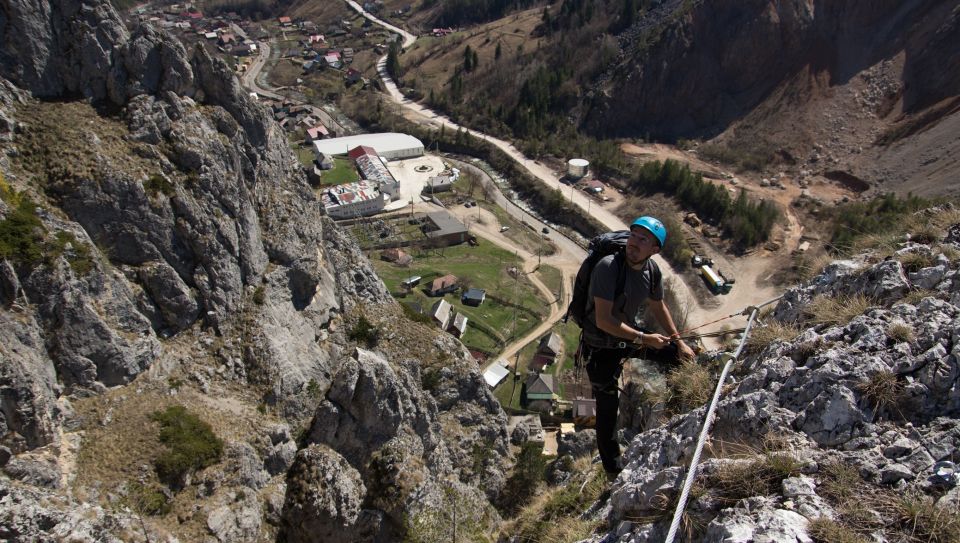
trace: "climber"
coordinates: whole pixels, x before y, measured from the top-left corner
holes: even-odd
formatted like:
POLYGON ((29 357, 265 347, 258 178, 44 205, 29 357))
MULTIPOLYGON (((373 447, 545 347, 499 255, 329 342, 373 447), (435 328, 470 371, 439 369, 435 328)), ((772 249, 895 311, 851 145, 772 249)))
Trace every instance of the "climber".
POLYGON ((617 385, 625 358, 641 358, 673 366, 684 358, 693 358, 694 352, 681 338, 663 298, 662 278, 658 265, 649 257, 660 252, 666 239, 666 230, 661 221, 644 215, 632 222, 624 250, 604 257, 596 263, 591 273, 584 317, 580 355, 589 377, 597 411, 596 428, 597 444, 604 470, 611 481, 620 471, 620 447, 615 437, 619 397, 617 385), (643 325, 643 316, 648 307, 667 335, 653 333, 643 325))

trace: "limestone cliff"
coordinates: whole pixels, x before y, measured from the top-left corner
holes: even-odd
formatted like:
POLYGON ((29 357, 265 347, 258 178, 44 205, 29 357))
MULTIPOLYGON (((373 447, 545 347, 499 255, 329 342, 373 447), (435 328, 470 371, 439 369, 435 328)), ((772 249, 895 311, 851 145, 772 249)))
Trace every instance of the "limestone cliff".
MULTIPOLYGON (((503 484, 502 465, 508 458, 504 415, 460 343, 439 337, 434 348, 409 353, 394 342, 399 311, 361 252, 324 214, 287 145, 285 134, 241 87, 227 66, 198 49, 189 51, 165 33, 143 25, 128 30, 108 2, 4 2, 0 10, 0 171, 0 220, 20 234, 0 263, 0 480, 0 533, 6 541, 29 541, 71 532, 86 540, 156 539, 169 530, 187 540, 200 533, 221 541, 267 541, 285 529, 295 539, 297 525, 389 541, 407 519, 435 505, 451 483, 486 509, 503 484), (178 523, 160 517, 134 525, 124 509, 136 487, 151 484, 151 411, 179 402, 202 414, 226 441, 224 460, 184 482, 197 487, 195 499, 169 494, 178 523), (349 501, 319 500, 294 474, 288 494, 286 472, 294 464, 321 478, 350 466, 349 501), (380 330, 379 342, 359 348, 347 333, 361 315, 380 330), (392 500, 380 500, 381 459, 402 453, 391 465, 398 480, 392 500), (420 375, 429 366, 440 375, 440 388, 423 390, 420 375), (480 465, 471 462, 471 453, 479 445, 490 451, 480 465)), ((434 342, 435 332, 410 324, 424 342, 434 342)))

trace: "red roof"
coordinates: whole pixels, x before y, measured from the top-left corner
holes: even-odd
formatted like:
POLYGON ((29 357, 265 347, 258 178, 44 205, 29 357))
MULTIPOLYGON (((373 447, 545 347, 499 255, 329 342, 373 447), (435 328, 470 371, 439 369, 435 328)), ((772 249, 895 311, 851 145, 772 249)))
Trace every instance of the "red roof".
POLYGON ((352 159, 356 159, 364 155, 374 156, 378 156, 376 150, 371 147, 362 145, 356 147, 348 152, 348 156, 352 159))
POLYGON ((279 17, 278 21, 282 24, 291 23, 291 18, 287 16, 281 16, 283 17, 279 17))

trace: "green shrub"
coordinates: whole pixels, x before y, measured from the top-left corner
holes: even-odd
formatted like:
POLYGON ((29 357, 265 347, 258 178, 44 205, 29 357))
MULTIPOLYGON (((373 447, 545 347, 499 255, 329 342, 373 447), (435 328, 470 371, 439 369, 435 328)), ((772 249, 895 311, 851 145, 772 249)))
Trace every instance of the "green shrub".
POLYGON ((58 231, 55 235, 55 239, 48 247, 48 256, 51 260, 56 258, 63 254, 69 247, 70 251, 67 254, 67 261, 76 274, 82 276, 87 274, 93 267, 93 262, 90 250, 88 246, 78 241, 74 235, 70 232, 64 231, 58 231))
POLYGON ((421 323, 426 324, 431 324, 432 320, 430 316, 419 312, 412 307, 406 303, 400 303, 404 316, 410 320, 421 323))
POLYGON ((154 484, 149 485, 145 485, 138 483, 132 483, 128 488, 127 501, 132 509, 138 513, 153 516, 165 515, 171 511, 171 505, 163 489, 154 484))
POLYGON ((263 305, 265 301, 265 288, 263 285, 259 285, 255 290, 252 297, 253 301, 256 305, 263 305))
POLYGON ((22 197, 17 205, 0 224, 0 259, 6 259, 32 266, 36 265, 42 261, 44 252, 43 242, 45 230, 36 212, 36 205, 28 197, 22 197))
POLYGON ((160 423, 160 441, 165 445, 165 449, 154 462, 160 480, 175 487, 181 485, 187 473, 207 467, 219 461, 223 451, 223 442, 213 432, 211 426, 179 404, 163 410, 153 413, 152 419, 160 423))
POLYGON ((359 343, 364 343, 369 346, 375 345, 379 339, 380 330, 369 321, 364 315, 360 315, 357 321, 348 333, 348 338, 359 343))
POLYGON ((154 197, 161 193, 168 197, 171 197, 175 195, 175 187, 164 177, 158 174, 153 174, 145 181, 143 183, 144 188, 147 193, 154 197))

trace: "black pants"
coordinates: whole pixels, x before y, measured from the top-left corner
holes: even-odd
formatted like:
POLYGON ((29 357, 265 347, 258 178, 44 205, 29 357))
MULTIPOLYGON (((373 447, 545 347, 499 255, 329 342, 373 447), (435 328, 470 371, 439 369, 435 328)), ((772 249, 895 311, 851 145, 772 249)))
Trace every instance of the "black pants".
POLYGON ((675 366, 679 361, 679 349, 672 343, 662 349, 644 348, 596 348, 585 344, 581 345, 583 359, 591 384, 593 396, 596 402, 596 429, 597 445, 604 469, 609 473, 619 472, 618 460, 620 455, 620 448, 615 436, 618 415, 619 399, 619 390, 617 384, 622 371, 623 359, 628 358, 639 358, 656 362, 662 368, 675 366))

